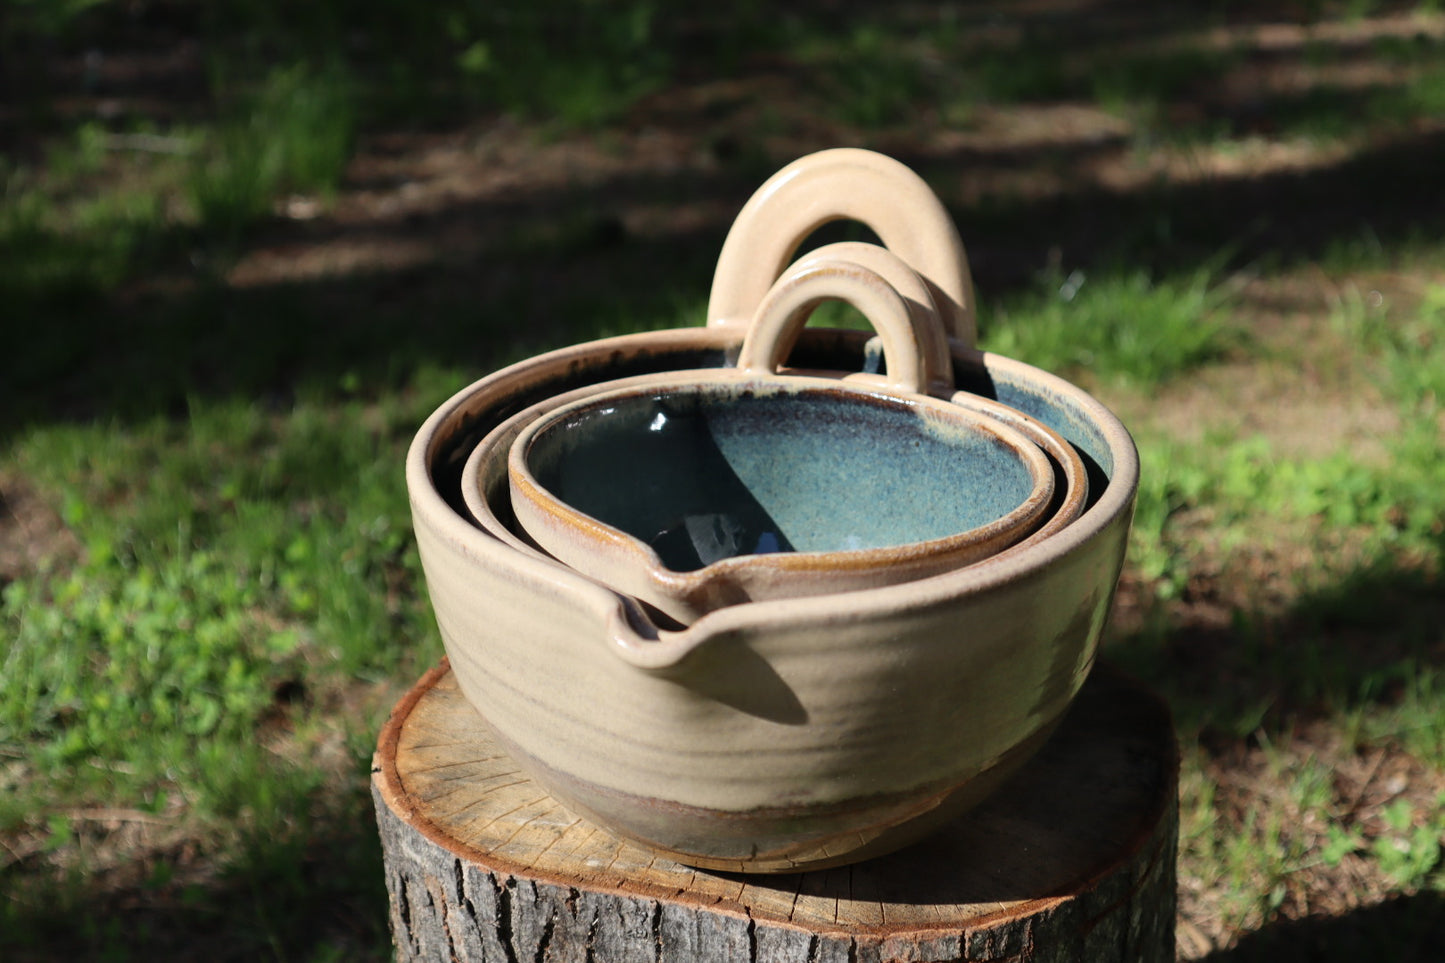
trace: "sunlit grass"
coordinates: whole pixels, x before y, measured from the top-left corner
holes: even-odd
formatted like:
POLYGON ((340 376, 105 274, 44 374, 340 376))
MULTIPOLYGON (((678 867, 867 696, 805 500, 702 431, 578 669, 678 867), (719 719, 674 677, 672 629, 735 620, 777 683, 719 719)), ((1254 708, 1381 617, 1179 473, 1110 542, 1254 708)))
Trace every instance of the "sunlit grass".
POLYGON ((1066 274, 1055 272, 1039 279, 1034 291, 993 306, 980 323, 980 344, 989 350, 1062 374, 1144 385, 1160 383, 1223 355, 1240 336, 1228 322, 1226 293, 1207 268, 1186 276, 1155 279, 1144 269, 1121 269, 1093 273, 1078 269, 1066 274))
POLYGON ((345 71, 337 65, 323 70, 297 66, 272 70, 254 92, 246 92, 228 117, 203 141, 186 183, 186 193, 204 233, 234 243, 242 231, 268 215, 276 198, 285 192, 314 193, 327 197, 334 193, 354 144, 356 109, 345 71))
POLYGON ((247 768, 227 749, 247 742, 289 683, 324 689, 329 676, 377 676, 435 650, 429 612, 415 591, 418 575, 398 466, 411 428, 422 413, 410 406, 306 401, 278 416, 260 412, 246 399, 196 404, 188 421, 48 429, 18 442, 7 461, 60 500, 62 517, 83 548, 73 565, 8 585, 0 611, 10 641, 0 673, 0 745, 48 776, 43 787, 53 802, 98 793, 117 804, 142 806, 169 785, 199 814, 225 809, 227 789, 215 794, 215 766, 247 768))
POLYGON ((214 903, 215 879, 270 880, 231 922, 255 954, 336 938, 334 925, 314 934, 279 899, 300 907, 322 894, 373 915, 356 928, 380 947, 380 866, 374 847, 355 845, 356 827, 366 825, 365 761, 390 700, 368 701, 357 696, 434 662, 441 651, 421 585, 399 466, 410 434, 436 396, 394 396, 373 402, 317 396, 299 399, 286 411, 268 412, 246 397, 194 402, 187 418, 40 428, 14 440, 0 463, 53 499, 78 551, 8 585, 0 598, 0 754, 9 781, 0 808, 0 830, 19 840, 40 840, 74 875, 37 874, 14 887, 0 918, 0 939, 18 950, 58 938, 124 959, 146 939, 137 929, 65 931, 62 920, 90 902, 87 867, 111 865, 119 856, 152 866, 152 890, 185 897, 178 912, 196 924, 232 909, 214 903), (185 857, 166 849, 117 853, 84 814, 97 808, 155 822, 196 841, 185 857), (316 841, 338 832, 345 843, 318 853, 316 841))

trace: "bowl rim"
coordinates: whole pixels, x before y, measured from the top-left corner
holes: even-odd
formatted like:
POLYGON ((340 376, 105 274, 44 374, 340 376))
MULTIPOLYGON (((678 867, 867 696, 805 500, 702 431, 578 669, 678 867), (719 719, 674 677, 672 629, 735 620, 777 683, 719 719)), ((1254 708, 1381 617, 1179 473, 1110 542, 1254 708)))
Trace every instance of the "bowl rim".
POLYGON ((458 390, 431 413, 414 436, 405 460, 405 477, 414 517, 453 542, 465 556, 538 583, 609 619, 611 637, 603 641, 639 669, 671 668, 712 636, 753 633, 760 627, 814 626, 884 617, 906 610, 945 605, 959 597, 994 591, 1036 576, 1107 530, 1118 518, 1132 512, 1139 479, 1139 457, 1131 435, 1117 417, 1089 393, 1065 379, 1018 360, 952 343, 954 366, 971 365, 996 378, 1000 376, 1067 400, 1098 432, 1112 459, 1106 488, 1075 521, 1051 537, 972 565, 917 580, 829 595, 760 601, 724 607, 703 615, 684 629, 673 631, 651 625, 626 598, 555 561, 522 554, 481 529, 451 506, 436 487, 431 466, 440 446, 454 434, 453 421, 471 414, 478 396, 501 388, 512 393, 578 372, 590 361, 636 356, 650 349, 668 351, 713 350, 725 358, 741 344, 741 332, 727 326, 699 326, 633 333, 563 347, 502 367, 458 390))

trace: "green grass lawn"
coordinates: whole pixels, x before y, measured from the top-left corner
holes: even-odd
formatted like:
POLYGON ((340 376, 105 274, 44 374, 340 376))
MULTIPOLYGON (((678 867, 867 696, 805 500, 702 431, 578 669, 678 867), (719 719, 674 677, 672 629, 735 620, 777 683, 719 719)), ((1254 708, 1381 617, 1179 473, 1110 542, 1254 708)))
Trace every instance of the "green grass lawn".
POLYGON ((384 888, 367 784, 373 740, 392 703, 441 653, 411 535, 401 462, 415 428, 449 394, 504 363, 604 334, 701 323, 712 267, 730 218, 760 180, 799 154, 844 143, 884 149, 919 169, 952 208, 973 260, 983 346, 1077 379, 1121 413, 1138 438, 1144 469, 1129 559, 1105 653, 1170 699, 1183 744, 1180 958, 1219 960, 1435 959, 1445 952, 1445 620, 1445 475, 1445 194, 1445 18, 1428 3, 1213 4, 1026 14, 981 4, 797 6, 785 15, 748 2, 725 17, 658 2, 517 5, 25 0, 0 25, 0 73, 16 93, 0 131, 0 724, 0 943, 15 959, 388 959, 384 888))

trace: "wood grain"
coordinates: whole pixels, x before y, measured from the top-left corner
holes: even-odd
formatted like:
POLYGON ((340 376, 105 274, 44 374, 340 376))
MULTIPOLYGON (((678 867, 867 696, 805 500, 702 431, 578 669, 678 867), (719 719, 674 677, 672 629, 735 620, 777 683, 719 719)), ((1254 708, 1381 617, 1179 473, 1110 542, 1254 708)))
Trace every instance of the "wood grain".
POLYGON ((851 866, 805 874, 742 876, 693 869, 650 854, 573 815, 525 776, 495 745, 481 717, 461 695, 444 661, 402 698, 382 734, 373 772, 373 789, 386 859, 393 932, 400 960, 672 961, 1063 960, 1172 960, 1177 828, 1177 755, 1168 711, 1150 694, 1116 674, 1097 669, 1053 739, 1005 788, 966 816, 906 851, 851 866))

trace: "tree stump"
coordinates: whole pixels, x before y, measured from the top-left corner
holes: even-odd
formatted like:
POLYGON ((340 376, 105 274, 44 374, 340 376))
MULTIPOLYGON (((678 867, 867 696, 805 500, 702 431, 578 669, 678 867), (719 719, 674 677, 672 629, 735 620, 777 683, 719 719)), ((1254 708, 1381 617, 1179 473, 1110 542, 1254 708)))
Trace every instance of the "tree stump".
POLYGON ((399 961, 645 961, 649 963, 863 963, 867 961, 1162 961, 1174 959, 1177 752, 1168 709, 1137 685, 1105 669, 1096 669, 1068 716, 1039 755, 984 804, 926 840, 896 854, 837 869, 781 876, 725 874, 687 868, 617 839, 565 810, 497 749, 480 717, 460 693, 445 660, 401 699, 382 733, 373 769, 373 794, 383 843, 393 936, 399 961))

